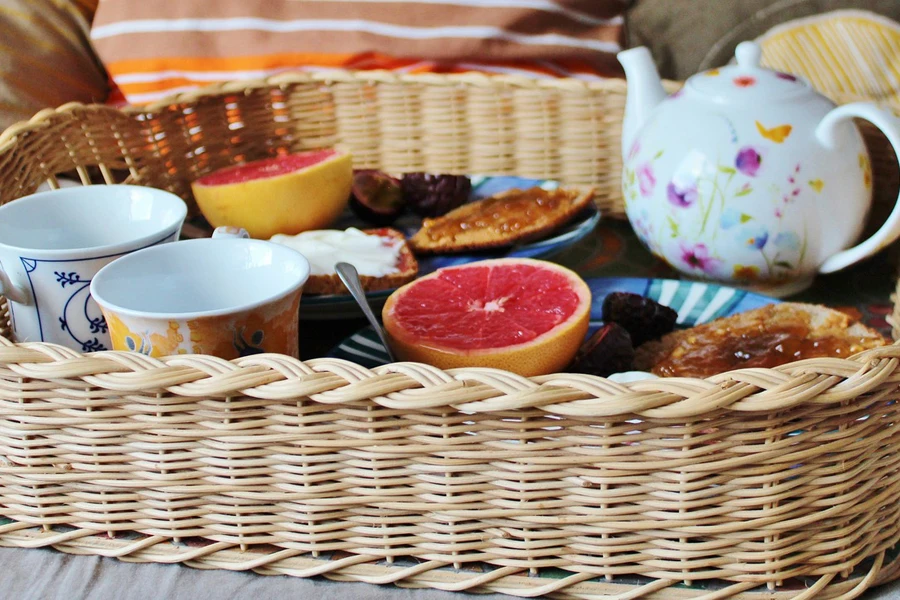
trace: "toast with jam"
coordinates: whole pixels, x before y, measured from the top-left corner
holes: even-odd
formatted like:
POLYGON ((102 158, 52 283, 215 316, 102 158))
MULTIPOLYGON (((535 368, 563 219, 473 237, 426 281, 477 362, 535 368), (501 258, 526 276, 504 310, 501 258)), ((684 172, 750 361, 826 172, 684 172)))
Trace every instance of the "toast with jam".
POLYGON ((477 201, 470 202, 450 211, 441 217, 424 219, 422 226, 408 241, 412 249, 417 254, 472 252, 508 246, 542 238, 567 223, 589 206, 593 199, 594 192, 592 188, 564 187, 548 190, 538 187, 525 189, 511 189, 477 201))
POLYGON ((766 306, 719 319, 687 329, 676 330, 656 340, 645 343, 636 349, 634 365, 636 370, 649 371, 661 377, 705 377, 735 369, 758 367, 770 368, 798 360, 819 357, 836 357, 845 358, 864 350, 886 345, 890 342, 878 332, 854 320, 846 313, 819 305, 791 302, 785 302, 766 306))

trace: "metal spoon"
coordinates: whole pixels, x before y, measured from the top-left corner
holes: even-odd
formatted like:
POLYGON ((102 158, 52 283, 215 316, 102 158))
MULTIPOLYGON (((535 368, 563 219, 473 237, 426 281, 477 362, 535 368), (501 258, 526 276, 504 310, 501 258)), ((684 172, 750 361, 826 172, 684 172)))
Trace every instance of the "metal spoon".
POLYGON ((335 263, 335 271, 361 309, 370 324, 377 334, 389 357, 391 362, 397 362, 388 342, 386 335, 381 325, 373 313, 369 305, 360 281, 357 269, 351 264, 344 262, 335 263))

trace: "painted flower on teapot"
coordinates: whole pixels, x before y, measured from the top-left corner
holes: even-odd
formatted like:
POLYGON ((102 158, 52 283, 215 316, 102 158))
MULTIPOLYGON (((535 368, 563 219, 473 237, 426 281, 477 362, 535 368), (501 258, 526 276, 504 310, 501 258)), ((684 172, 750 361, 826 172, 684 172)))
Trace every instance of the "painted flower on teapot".
POLYGON ((895 210, 884 225, 868 240, 850 249, 862 230, 871 200, 872 177, 868 153, 852 119, 859 116, 879 126, 897 150, 900 139, 897 119, 871 104, 859 103, 838 107, 793 75, 760 68, 760 47, 749 41, 737 46, 737 64, 693 75, 677 93, 666 96, 648 50, 640 47, 619 53, 629 84, 623 128, 623 190, 627 214, 640 240, 656 255, 689 276, 753 286, 780 296, 809 286, 815 274, 837 271, 874 253, 900 236, 900 212, 895 210))

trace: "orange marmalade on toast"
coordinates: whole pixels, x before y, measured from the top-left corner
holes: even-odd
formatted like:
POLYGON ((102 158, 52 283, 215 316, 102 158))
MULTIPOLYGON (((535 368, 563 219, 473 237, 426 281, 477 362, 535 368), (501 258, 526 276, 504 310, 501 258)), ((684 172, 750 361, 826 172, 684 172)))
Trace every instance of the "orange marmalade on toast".
POLYGON ((810 337, 811 331, 809 327, 801 324, 779 324, 771 326, 757 323, 743 328, 718 329, 714 328, 700 328, 685 339, 686 344, 674 348, 670 354, 657 363, 653 369, 654 374, 665 377, 684 377, 705 376, 735 369, 759 367, 770 368, 798 360, 825 356, 845 358, 871 346, 866 339, 849 336, 828 335, 816 338, 810 337))

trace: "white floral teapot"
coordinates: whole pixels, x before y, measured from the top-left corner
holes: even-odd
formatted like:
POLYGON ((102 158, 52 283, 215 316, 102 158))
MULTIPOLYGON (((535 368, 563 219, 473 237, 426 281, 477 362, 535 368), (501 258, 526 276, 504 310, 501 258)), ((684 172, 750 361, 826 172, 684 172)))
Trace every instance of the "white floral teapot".
POLYGON ((896 206, 883 226, 870 238, 851 248, 863 229, 872 197, 872 177, 868 153, 852 118, 865 118, 882 130, 897 152, 900 148, 900 120, 868 103, 854 103, 838 107, 796 76, 759 67, 761 49, 753 42, 743 42, 736 49, 736 64, 693 75, 678 92, 667 97, 649 51, 641 46, 618 54, 627 76, 628 92, 623 128, 624 190, 626 213, 639 238, 652 252, 683 273, 696 277, 731 282, 777 295, 796 293, 809 285, 817 273, 835 272, 871 255, 900 237, 900 209, 896 206))

